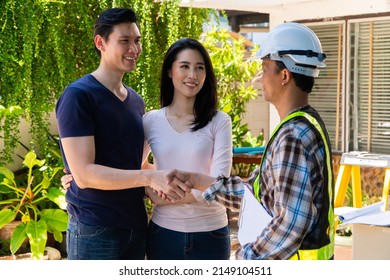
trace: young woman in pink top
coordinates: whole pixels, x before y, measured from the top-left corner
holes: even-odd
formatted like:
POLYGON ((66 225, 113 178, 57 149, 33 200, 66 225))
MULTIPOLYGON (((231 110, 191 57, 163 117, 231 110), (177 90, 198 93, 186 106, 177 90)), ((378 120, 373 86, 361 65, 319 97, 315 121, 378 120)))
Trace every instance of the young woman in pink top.
MULTIPOLYGON (((208 52, 200 42, 189 38, 183 38, 171 45, 164 58, 161 75, 160 97, 161 109, 151 111, 145 114, 143 120, 146 144, 146 153, 150 147, 153 157, 154 168, 158 170, 178 169, 206 174, 216 177, 220 175, 230 176, 232 161, 232 142, 231 119, 227 114, 217 109, 217 83, 212 64, 208 52)), ((226 209, 218 204, 208 203, 203 199, 200 191, 194 190, 183 199, 173 203, 162 200, 150 190, 146 192, 155 204, 151 220, 149 224, 147 240, 147 259, 176 259, 180 260, 201 259, 230 259, 230 237, 226 209)))

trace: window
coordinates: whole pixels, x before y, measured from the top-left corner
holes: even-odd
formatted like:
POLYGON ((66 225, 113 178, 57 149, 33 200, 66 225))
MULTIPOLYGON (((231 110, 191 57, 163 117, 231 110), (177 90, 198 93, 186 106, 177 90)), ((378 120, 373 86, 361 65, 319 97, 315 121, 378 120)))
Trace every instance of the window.
POLYGON ((348 109, 350 113, 348 117, 348 121, 350 125, 350 137, 349 150, 357 150, 370 151, 376 153, 390 153, 390 18, 386 19, 374 19, 349 23, 349 53, 348 58, 350 83, 348 85, 349 104, 348 109))
POLYGON ((332 151, 342 151, 343 135, 343 127, 345 127, 343 115, 345 112, 343 108, 344 98, 343 78, 344 74, 343 64, 344 58, 344 43, 345 45, 344 34, 345 26, 344 22, 333 22, 335 23, 309 26, 317 35, 321 42, 323 50, 327 56, 325 63, 327 67, 321 70, 319 76, 316 80, 313 91, 310 96, 310 103, 318 110, 326 125, 331 139, 332 151))
POLYGON ((336 22, 307 24, 320 38, 324 51, 327 55, 326 63, 328 67, 321 71, 310 99, 310 103, 320 112, 326 124, 331 138, 333 151, 345 152, 350 151, 367 151, 373 153, 390 154, 390 17, 384 18, 377 18, 346 20, 336 22))

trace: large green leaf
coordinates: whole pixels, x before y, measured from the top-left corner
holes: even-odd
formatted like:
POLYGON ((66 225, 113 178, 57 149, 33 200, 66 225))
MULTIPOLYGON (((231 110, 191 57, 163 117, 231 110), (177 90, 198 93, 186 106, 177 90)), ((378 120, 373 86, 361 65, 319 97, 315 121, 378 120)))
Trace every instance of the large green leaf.
POLYGON ((50 180, 51 181, 57 173, 58 172, 62 170, 63 170, 63 166, 59 167, 55 167, 52 172, 50 180))
POLYGON ((47 239, 47 226, 45 221, 40 219, 37 223, 33 220, 31 220, 27 225, 26 229, 27 235, 29 238, 30 247, 33 259, 42 259, 44 254, 44 250, 46 245, 47 239))
POLYGON ((11 189, 6 185, 8 183, 5 180, 6 180, 8 179, 4 179, 3 183, 4 181, 6 184, 2 184, 0 181, 0 193, 6 194, 11 193, 11 189))
POLYGON ((31 169, 36 165, 38 165, 40 167, 44 164, 45 160, 38 160, 36 154, 33 152, 31 151, 27 153, 24 159, 23 164, 30 169, 31 169))
POLYGON ((67 227, 68 220, 68 216, 66 212, 60 209, 44 209, 46 210, 42 210, 41 215, 42 219, 44 219, 47 224, 49 231, 53 232, 54 230, 61 231, 61 232, 66 231, 67 227))
POLYGON ((66 204, 65 194, 64 190, 60 189, 56 187, 52 187, 48 189, 48 191, 46 195, 48 199, 49 199, 58 205, 61 209, 65 210, 66 208, 67 202, 66 204))
POLYGON ((4 225, 8 224, 14 220, 16 216, 16 213, 10 209, 4 209, 0 211, 0 227, 1 229, 4 225))
POLYGON ((47 174, 45 173, 43 173, 43 178, 41 182, 43 190, 44 189, 48 189, 51 183, 51 182, 47 174))
POLYGON ((4 167, 1 167, 0 165, 0 174, 2 174, 7 178, 11 180, 14 180, 14 173, 10 170, 4 167))
POLYGON ((53 233, 54 238, 57 242, 62 243, 63 241, 63 232, 57 230, 53 230, 52 235, 53 233))
POLYGON ((22 223, 15 228, 11 239, 10 245, 10 249, 12 254, 15 254, 16 252, 21 246, 26 239, 27 237, 26 228, 26 224, 22 223))

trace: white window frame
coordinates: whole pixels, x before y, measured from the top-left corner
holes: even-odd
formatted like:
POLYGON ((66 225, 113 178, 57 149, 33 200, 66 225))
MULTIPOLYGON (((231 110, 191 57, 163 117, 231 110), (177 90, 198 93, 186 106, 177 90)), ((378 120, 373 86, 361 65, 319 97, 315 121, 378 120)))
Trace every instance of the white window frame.
MULTIPOLYGON (((330 118, 336 120, 335 124, 326 119, 327 113, 325 107, 321 107, 321 99, 313 97, 311 102, 324 118, 326 124, 331 132, 332 151, 337 152, 348 152, 360 148, 361 151, 390 154, 390 134, 389 137, 389 146, 384 146, 376 147, 371 144, 376 132, 371 129, 371 124, 367 124, 367 133, 368 137, 366 147, 358 146, 358 142, 359 138, 357 134, 359 123, 356 123, 352 133, 350 118, 352 114, 360 114, 359 118, 354 117, 354 120, 361 121, 360 125, 365 121, 369 121, 357 110, 351 110, 349 105, 353 98, 359 97, 351 91, 352 82, 357 84, 353 87, 356 91, 358 83, 361 87, 363 85, 357 80, 358 70, 353 71, 355 77, 351 77, 353 63, 351 50, 352 46, 357 45, 351 43, 351 26, 355 24, 382 21, 390 21, 390 16, 380 16, 376 17, 370 17, 350 19, 347 18, 333 21, 304 23, 315 31, 317 26, 324 26, 339 25, 342 30, 341 32, 342 38, 340 43, 340 38, 335 38, 335 44, 342 48, 342 54, 338 53, 338 63, 329 65, 331 72, 337 71, 337 81, 336 92, 336 97, 340 99, 335 100, 335 107, 336 117, 330 118), (342 108, 337 110, 337 100, 342 108), (338 124, 337 123, 337 118, 341 118, 338 124)), ((327 70, 321 71, 325 77, 320 75, 315 82, 321 84, 321 79, 326 79, 327 70)), ((390 123, 390 105, 389 107, 389 116, 384 115, 384 121, 390 123)), ((330 40, 322 40, 328 42, 322 46, 325 53, 330 40)), ((319 97, 327 92, 321 92, 321 87, 318 90, 319 97)), ((329 106, 329 95, 327 103, 323 106, 329 106)), ((375 70, 375 62, 372 63, 373 69, 375 70)), ((387 45, 385 45, 384 54, 387 50, 387 45)), ((378 86, 386 88, 386 82, 383 86, 378 86)), ((320 41, 322 35, 319 33, 320 41)), ((356 99, 353 104, 357 104, 356 99)), ((375 88, 373 94, 375 97, 375 88)), ((375 108, 371 107, 370 111, 375 108)), ((386 140, 381 142, 386 143, 386 140)), ((330 60, 328 55, 328 62, 330 60)), ((390 56, 390 50, 388 54, 390 56)))
MULTIPOLYGON (((311 23, 307 23, 307 26, 313 29, 317 26, 338 26, 341 28, 340 33, 341 38, 336 38, 337 48, 339 49, 337 61, 337 67, 340 69, 331 69, 336 71, 336 93, 335 107, 336 115, 335 119, 338 124, 330 123, 326 120, 326 114, 321 114, 321 104, 315 104, 314 100, 314 96, 309 97, 310 101, 323 117, 329 131, 335 129, 335 134, 331 134, 332 151, 341 152, 346 150, 347 135, 343 132, 348 131, 346 120, 346 94, 345 96, 346 88, 345 80, 346 70, 346 63, 345 65, 346 57, 346 20, 338 20, 336 21, 311 23), (337 108, 337 101, 338 101, 341 108, 337 108)), ((324 78, 324 72, 330 70, 322 70, 316 81, 317 85, 319 80, 324 78)), ((327 56, 329 62, 329 51, 328 53, 322 39, 323 49, 327 56)), ((319 88, 318 94, 320 95, 324 94, 319 88)), ((313 94, 315 94, 316 86, 314 88, 313 94)), ((326 59, 324 63, 328 63, 326 59)), ((330 68, 329 63, 327 68, 330 68)))
MULTIPOLYGON (((351 26, 354 24, 376 22, 383 21, 387 21, 390 26, 390 16, 386 16, 384 17, 369 17, 365 18, 353 19, 348 20, 348 30, 347 43, 348 49, 346 63, 348 64, 346 86, 347 84, 346 90, 347 102, 350 103, 352 98, 355 98, 355 102, 352 104, 356 104, 358 96, 357 96, 352 92, 350 92, 352 82, 358 84, 357 79, 355 73, 355 77, 350 77, 351 71, 353 66, 350 62, 353 55, 350 46, 352 46, 351 39, 351 26)), ((372 123, 368 124, 368 130, 372 130, 367 132, 368 134, 366 146, 359 148, 357 132, 359 124, 360 123, 356 123, 354 130, 355 135, 350 136, 351 129, 348 127, 346 131, 348 137, 346 138, 349 140, 346 151, 353 150, 357 150, 377 153, 381 153, 390 154, 390 135, 389 138, 389 145, 384 149, 377 147, 372 145, 372 141, 375 136, 373 132, 372 123)), ((357 110, 350 112, 350 108, 351 107, 347 106, 347 116, 356 113, 357 110)), ((390 58, 390 42, 387 50, 389 50, 388 55, 390 58)), ((390 122, 390 107, 389 110, 389 115, 386 119, 390 122)), ((376 108, 370 107, 368 110, 371 112, 376 108)), ((374 71, 375 68, 375 61, 372 65, 374 71)), ((371 94, 375 95, 375 89, 371 94)), ((375 86, 375 82, 373 82, 373 86, 375 86)), ((369 120, 372 116, 368 116, 369 120)), ((355 121, 357 116, 354 116, 355 121)), ((389 84, 390 82, 390 75, 389 77, 389 84)), ((375 44, 373 47, 377 47, 375 44)), ((390 97, 390 91, 389 94, 390 97)))

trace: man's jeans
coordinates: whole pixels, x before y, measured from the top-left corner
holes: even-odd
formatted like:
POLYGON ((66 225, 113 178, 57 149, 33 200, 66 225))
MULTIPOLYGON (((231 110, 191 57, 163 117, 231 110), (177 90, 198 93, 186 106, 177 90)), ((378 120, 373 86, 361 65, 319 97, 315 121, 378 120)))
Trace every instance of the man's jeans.
POLYGON ((145 259, 146 241, 146 231, 139 232, 129 229, 117 229, 108 227, 88 225, 84 224, 70 216, 68 224, 67 235, 67 258, 70 260, 141 260, 145 259))

